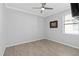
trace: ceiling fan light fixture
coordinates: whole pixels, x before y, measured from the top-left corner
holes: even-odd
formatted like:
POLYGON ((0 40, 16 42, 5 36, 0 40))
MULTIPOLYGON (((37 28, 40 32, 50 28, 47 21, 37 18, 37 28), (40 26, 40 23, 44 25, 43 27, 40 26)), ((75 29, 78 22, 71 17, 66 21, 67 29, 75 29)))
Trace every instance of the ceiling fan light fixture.
POLYGON ((41 7, 36 7, 33 9, 39 9, 41 14, 42 13, 44 12, 42 11, 48 10, 52 10, 54 8, 46 7, 46 3, 40 3, 42 4, 41 7))
POLYGON ((42 8, 40 9, 44 11, 45 9, 46 8, 42 8))

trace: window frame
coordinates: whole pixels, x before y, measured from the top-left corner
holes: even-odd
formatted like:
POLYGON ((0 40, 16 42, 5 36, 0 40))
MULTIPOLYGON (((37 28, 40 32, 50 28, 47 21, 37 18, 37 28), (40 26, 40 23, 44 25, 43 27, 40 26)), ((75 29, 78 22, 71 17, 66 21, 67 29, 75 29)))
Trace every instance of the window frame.
MULTIPOLYGON (((62 28, 63 26, 62 30, 64 30, 63 33, 66 34, 77 35, 79 35, 79 24, 78 27, 78 33, 66 33, 65 30, 65 16, 69 14, 72 14, 70 13, 65 13, 64 15, 63 13, 62 20, 62 26, 63 24, 62 28), (63 19, 64 19, 64 20, 63 21, 63 19)), ((73 24, 72 23, 72 25, 73 25, 73 24)))

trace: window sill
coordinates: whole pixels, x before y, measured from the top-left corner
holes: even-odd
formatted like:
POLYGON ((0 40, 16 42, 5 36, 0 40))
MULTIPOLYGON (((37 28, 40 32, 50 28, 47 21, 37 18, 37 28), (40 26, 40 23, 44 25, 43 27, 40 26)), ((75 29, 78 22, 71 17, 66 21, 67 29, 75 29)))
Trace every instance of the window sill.
POLYGON ((63 34, 74 35, 79 35, 79 33, 65 33, 63 34))

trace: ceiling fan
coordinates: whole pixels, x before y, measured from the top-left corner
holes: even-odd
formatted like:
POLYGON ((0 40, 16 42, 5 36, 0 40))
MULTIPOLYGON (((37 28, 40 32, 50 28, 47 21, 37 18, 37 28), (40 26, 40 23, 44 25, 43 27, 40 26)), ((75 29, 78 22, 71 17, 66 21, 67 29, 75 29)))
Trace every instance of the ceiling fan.
POLYGON ((46 7, 46 3, 41 3, 41 7, 33 7, 33 9, 40 9, 41 10, 40 13, 43 13, 44 10, 52 10, 54 8, 46 7))

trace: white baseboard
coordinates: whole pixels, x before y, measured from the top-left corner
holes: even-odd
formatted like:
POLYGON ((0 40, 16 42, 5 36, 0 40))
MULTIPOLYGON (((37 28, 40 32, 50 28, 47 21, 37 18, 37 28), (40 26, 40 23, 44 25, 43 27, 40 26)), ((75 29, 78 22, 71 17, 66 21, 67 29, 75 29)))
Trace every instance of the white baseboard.
POLYGON ((6 48, 6 46, 3 46, 2 50, 0 54, 0 56, 3 56, 6 48))
POLYGON ((26 43, 32 42, 40 40, 43 40, 41 39, 35 39, 37 40, 33 39, 35 40, 23 41, 17 42, 6 45, 6 47, 9 47, 18 45, 26 43))
POLYGON ((6 48, 6 46, 3 50, 2 57, 4 55, 6 48))
MULTIPOLYGON (((5 46, 7 47, 16 46, 17 45, 27 43, 36 41, 41 40, 43 39, 39 39, 35 40, 25 41, 18 42, 11 44, 5 46)), ((46 39, 48 40, 59 43, 67 46, 79 49, 79 47, 66 43, 61 42, 50 39, 46 39)))
POLYGON ((50 39, 47 40, 51 40, 51 41, 59 43, 73 48, 79 49, 79 47, 77 46, 72 45, 68 43, 65 43, 57 41, 50 39))

